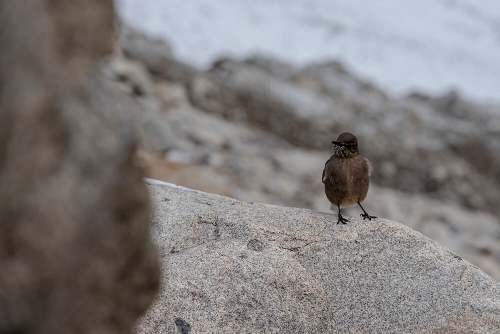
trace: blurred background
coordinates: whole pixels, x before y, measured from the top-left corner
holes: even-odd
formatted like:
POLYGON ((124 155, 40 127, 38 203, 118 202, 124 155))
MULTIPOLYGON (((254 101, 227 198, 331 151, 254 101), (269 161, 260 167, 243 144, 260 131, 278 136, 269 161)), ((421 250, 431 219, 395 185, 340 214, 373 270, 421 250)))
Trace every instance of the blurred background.
MULTIPOLYGON (((500 3, 496 0, 389 0, 375 3, 367 0, 319 0, 191 1, 115 0, 120 38, 114 56, 103 68, 104 76, 116 94, 138 107, 133 119, 142 134, 140 157, 147 170, 148 177, 247 201, 299 207, 329 212, 329 203, 324 193, 321 175, 325 161, 332 155, 331 142, 343 131, 353 132, 359 139, 361 153, 372 161, 374 168, 369 195, 363 204, 370 214, 398 221, 420 231, 478 266, 495 278, 500 279, 500 27, 500 3)), ((347 214, 358 215, 360 210, 353 208, 347 214)))

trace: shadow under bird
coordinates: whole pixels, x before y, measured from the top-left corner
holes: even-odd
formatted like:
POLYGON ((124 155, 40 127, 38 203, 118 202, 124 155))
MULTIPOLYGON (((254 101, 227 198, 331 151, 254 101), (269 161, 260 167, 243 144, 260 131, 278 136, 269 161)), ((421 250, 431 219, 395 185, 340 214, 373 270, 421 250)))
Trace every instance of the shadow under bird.
POLYGON ((337 140, 331 141, 334 145, 334 153, 325 164, 322 177, 322 181, 325 186, 325 192, 328 199, 332 204, 332 208, 337 205, 338 211, 338 223, 346 224, 349 220, 341 216, 341 207, 358 204, 364 212, 360 216, 369 220, 377 218, 368 214, 360 204, 365 199, 368 192, 369 184, 369 180, 372 169, 370 161, 359 154, 357 137, 351 133, 345 132, 339 135, 337 140))

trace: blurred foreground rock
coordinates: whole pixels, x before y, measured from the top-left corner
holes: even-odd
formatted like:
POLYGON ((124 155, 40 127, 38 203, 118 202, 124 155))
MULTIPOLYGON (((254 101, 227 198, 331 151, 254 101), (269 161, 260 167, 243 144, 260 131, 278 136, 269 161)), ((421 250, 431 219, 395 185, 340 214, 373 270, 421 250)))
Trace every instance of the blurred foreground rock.
POLYGON ((136 333, 395 333, 500 333, 500 284, 479 269, 430 239, 397 222, 381 219, 371 222, 365 222, 353 217, 348 225, 335 225, 336 215, 301 209, 259 204, 250 204, 211 194, 183 190, 164 185, 149 185, 154 200, 153 237, 160 250, 163 278, 159 297, 137 325, 136 333))
POLYGON ((113 4, 111 0, 62 2, 49 0, 39 1, 0 1, 0 309, 0 333, 128 333, 135 320, 149 305, 157 291, 159 271, 156 249, 149 239, 150 204, 136 156, 136 137, 133 125, 112 112, 117 103, 111 97, 90 99, 90 86, 97 84, 92 78, 102 58, 109 55, 113 48, 113 4))

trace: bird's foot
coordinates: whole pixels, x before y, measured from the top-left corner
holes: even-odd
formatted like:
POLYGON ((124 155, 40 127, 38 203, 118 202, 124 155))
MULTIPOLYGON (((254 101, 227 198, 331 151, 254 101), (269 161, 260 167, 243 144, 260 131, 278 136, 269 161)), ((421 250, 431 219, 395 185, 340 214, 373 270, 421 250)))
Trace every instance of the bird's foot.
POLYGON ((345 218, 341 215, 339 213, 338 218, 337 224, 341 223, 343 224, 347 224, 345 223, 349 222, 349 220, 345 218))
POLYGON ((377 219, 377 217, 375 216, 371 216, 367 213, 365 212, 359 215, 364 219, 367 219, 371 221, 373 219, 377 219))

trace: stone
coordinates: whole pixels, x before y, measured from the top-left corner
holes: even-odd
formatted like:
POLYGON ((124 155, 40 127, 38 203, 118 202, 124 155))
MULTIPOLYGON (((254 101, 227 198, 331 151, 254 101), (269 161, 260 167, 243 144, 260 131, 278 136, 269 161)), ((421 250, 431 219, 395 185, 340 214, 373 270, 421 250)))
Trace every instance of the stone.
POLYGON ((136 61, 132 61, 121 57, 113 57, 109 63, 107 69, 107 74, 111 80, 122 82, 125 88, 125 93, 138 97, 150 96, 154 88, 151 78, 148 76, 147 71, 142 63, 136 61))
POLYGON ((313 333, 425 333, 497 333, 500 326, 500 284, 482 271, 459 256, 419 233, 397 222, 384 219, 365 221, 351 216, 348 225, 336 225, 336 215, 302 209, 260 204, 249 204, 216 195, 176 188, 152 181, 149 188, 154 204, 152 236, 159 249, 163 276, 160 294, 146 314, 136 325, 136 333, 313 333))
POLYGON ((165 115, 149 111, 142 115, 141 120, 141 130, 143 146, 148 150, 154 152, 165 152, 170 149, 175 148, 178 141, 172 129, 172 125, 165 116, 165 115))
POLYGON ((128 27, 124 26, 120 29, 119 36, 119 44, 125 56, 143 62, 150 72, 156 75, 172 81, 178 81, 187 84, 198 71, 192 67, 174 58, 170 46, 164 41, 156 39, 156 40, 148 38, 142 34, 128 27))
POLYGON ((273 72, 268 71, 249 63, 240 63, 228 59, 216 63, 212 69, 206 74, 195 76, 189 92, 191 99, 196 106, 236 121, 245 120, 265 130, 281 136, 295 145, 317 148, 322 139, 336 129, 336 125, 328 115, 334 113, 340 118, 347 118, 346 113, 336 107, 329 97, 316 94, 296 86, 292 83, 283 81, 273 76, 273 72))
POLYGON ((136 318, 146 310, 158 290, 159 269, 156 249, 149 237, 150 201, 136 157, 137 142, 133 125, 126 123, 105 104, 112 99, 92 97, 96 74, 102 60, 111 54, 113 47, 113 2, 109 0, 90 1, 80 0, 69 2, 50 0, 39 1, 30 0, 22 2, 10 1, 0 2, 0 223, 0 333, 129 333, 136 318))
POLYGON ((180 84, 171 83, 165 82, 158 82, 155 87, 156 93, 158 97, 161 101, 164 107, 168 109, 171 108, 181 107, 189 104, 187 97, 186 89, 180 84))

